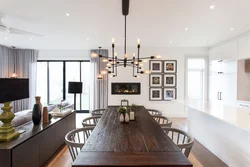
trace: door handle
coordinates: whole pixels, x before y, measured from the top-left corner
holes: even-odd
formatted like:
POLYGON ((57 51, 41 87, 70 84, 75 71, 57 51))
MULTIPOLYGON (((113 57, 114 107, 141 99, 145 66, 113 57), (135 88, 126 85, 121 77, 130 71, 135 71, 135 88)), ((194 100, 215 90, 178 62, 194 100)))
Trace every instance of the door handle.
POLYGON ((222 100, 222 92, 220 92, 220 100, 222 100))
POLYGON ((219 98, 219 92, 217 92, 217 100, 221 100, 219 98))

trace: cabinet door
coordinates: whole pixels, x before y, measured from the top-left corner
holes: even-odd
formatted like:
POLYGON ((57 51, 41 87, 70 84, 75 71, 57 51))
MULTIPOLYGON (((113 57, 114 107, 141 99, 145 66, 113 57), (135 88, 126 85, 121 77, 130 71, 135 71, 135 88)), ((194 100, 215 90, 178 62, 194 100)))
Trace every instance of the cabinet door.
POLYGON ((220 60, 220 51, 221 53, 220 47, 214 47, 216 48, 211 48, 209 51, 209 63, 212 63, 213 60, 220 60))
POLYGON ((248 36, 250 35, 246 36, 242 38, 241 37, 238 41, 238 59, 245 59, 250 58, 250 36, 248 36))
POLYGON ((221 89, 221 85, 220 81, 221 75, 217 74, 211 74, 213 75, 209 75, 209 101, 212 102, 217 102, 221 101, 219 99, 219 93, 221 89))
POLYGON ((234 42, 230 42, 225 44, 221 46, 221 50, 220 59, 225 61, 226 60, 236 60, 237 58, 237 41, 232 41, 234 42))
POLYGON ((221 97, 223 104, 234 105, 236 105, 237 101, 237 78, 236 73, 229 73, 227 74, 223 74, 223 75, 220 81, 222 83, 221 92, 221 97))
POLYGON ((12 167, 39 167, 39 135, 28 140, 17 147, 13 149, 12 154, 12 167))
POLYGON ((222 67, 223 70, 222 70, 224 74, 233 73, 235 73, 236 76, 237 70, 237 61, 229 61, 227 62, 223 62, 222 67))

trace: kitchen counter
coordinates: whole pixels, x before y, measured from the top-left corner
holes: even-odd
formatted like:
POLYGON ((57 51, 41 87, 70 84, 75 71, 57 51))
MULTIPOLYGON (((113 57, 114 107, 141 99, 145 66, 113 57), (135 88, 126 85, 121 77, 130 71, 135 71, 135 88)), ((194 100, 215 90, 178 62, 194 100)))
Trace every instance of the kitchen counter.
POLYGON ((178 100, 175 102, 182 104, 187 107, 192 108, 201 112, 205 113, 218 119, 224 122, 228 123, 237 127, 248 131, 249 133, 250 131, 250 108, 241 107, 233 106, 222 104, 216 104, 208 102, 205 102, 201 100, 178 100))
POLYGON ((202 101, 198 100, 177 100, 175 104, 184 105, 188 114, 188 131, 194 138, 200 142, 207 148, 223 161, 230 167, 250 167, 250 116, 250 110, 249 108, 233 106, 221 104, 216 104, 202 101))

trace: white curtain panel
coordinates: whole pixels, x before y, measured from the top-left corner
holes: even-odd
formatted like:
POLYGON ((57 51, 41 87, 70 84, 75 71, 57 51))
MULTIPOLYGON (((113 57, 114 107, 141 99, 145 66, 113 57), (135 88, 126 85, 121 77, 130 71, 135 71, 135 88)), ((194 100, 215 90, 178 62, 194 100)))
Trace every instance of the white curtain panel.
POLYGON ((28 109, 32 109, 35 103, 36 83, 36 79, 38 51, 34 50, 24 49, 14 49, 3 46, 0 46, 0 78, 9 78, 13 72, 14 70, 14 65, 15 63, 15 67, 18 78, 29 78, 29 86, 30 98, 28 99, 20 100, 16 101, 12 104, 13 106, 13 111, 16 112, 28 109))
MULTIPOLYGON (((101 70, 104 70, 106 66, 106 63, 102 62, 99 58, 93 58, 91 57, 90 61, 91 65, 90 68, 91 66, 90 91, 90 111, 97 109, 107 108, 108 102, 108 74, 103 75, 103 79, 99 80, 98 81, 97 77, 101 70), (100 70, 99 67, 99 63, 100 65, 100 70)), ((92 52, 100 54, 103 56, 108 56, 108 50, 103 50, 105 49, 97 50, 91 50, 90 55, 92 52)))

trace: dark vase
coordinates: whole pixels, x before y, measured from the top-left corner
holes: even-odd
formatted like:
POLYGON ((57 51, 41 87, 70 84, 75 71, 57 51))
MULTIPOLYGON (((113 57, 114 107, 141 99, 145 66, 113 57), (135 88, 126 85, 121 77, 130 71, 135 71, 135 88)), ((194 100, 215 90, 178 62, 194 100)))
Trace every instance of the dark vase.
POLYGON ((32 116, 32 120, 34 124, 35 125, 39 125, 41 121, 41 114, 40 105, 39 104, 35 104, 33 108, 32 116))

